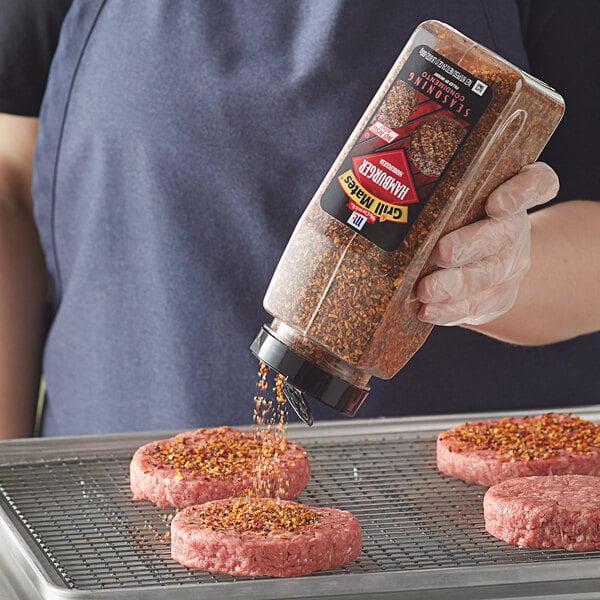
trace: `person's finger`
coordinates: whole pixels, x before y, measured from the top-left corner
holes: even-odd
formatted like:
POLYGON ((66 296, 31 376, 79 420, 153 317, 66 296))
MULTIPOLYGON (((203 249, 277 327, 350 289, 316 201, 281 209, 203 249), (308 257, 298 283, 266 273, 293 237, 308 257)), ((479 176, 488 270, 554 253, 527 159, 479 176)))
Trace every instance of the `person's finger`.
POLYGON ((437 325, 447 326, 464 325, 481 325, 489 322, 497 318, 509 310, 514 304, 518 291, 518 286, 513 281, 508 281, 494 288, 489 288, 474 297, 469 297, 457 302, 446 302, 423 304, 419 311, 418 316, 421 321, 437 325))
POLYGON ((478 294, 488 289, 493 289, 505 282, 512 282, 519 281, 530 267, 529 261, 522 253, 516 264, 507 266, 502 258, 490 257, 471 265, 450 269, 441 269, 423 278, 417 287, 416 295, 418 300, 424 303, 455 302, 460 302, 469 298, 476 298, 478 294))
POLYGON ((436 265, 442 267, 455 267, 464 265, 498 253, 508 246, 512 246, 516 240, 528 233, 530 225, 526 212, 502 219, 484 219, 458 229, 443 236, 436 245, 432 254, 432 258, 436 265))
POLYGON ((422 278, 416 289, 416 298, 423 303, 457 302, 476 295, 489 288, 493 288, 507 281, 519 281, 530 268, 529 236, 518 241, 518 247, 507 248, 503 253, 490 256, 476 262, 454 268, 442 268, 422 278))
POLYGON ((544 163, 539 162, 526 166, 517 174, 502 184, 491 193, 486 202, 485 209, 487 214, 493 218, 505 217, 547 202, 557 195, 559 188, 559 180, 553 169, 544 163))

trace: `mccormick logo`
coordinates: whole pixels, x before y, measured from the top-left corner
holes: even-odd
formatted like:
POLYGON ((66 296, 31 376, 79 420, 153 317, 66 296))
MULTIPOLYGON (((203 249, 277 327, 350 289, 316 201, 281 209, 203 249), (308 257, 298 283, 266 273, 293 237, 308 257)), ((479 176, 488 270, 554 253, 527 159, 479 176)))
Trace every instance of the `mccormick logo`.
POLYGON ((362 215, 354 211, 346 222, 359 230, 361 230, 367 221, 367 217, 362 215))
MULTIPOLYGON (((379 221, 391 221, 399 223, 408 223, 408 205, 419 202, 404 149, 394 151, 367 155, 353 158, 353 168, 339 175, 338 180, 348 199, 347 207, 356 215, 362 215, 371 225, 379 221)), ((365 223, 361 222, 359 230, 365 223)))

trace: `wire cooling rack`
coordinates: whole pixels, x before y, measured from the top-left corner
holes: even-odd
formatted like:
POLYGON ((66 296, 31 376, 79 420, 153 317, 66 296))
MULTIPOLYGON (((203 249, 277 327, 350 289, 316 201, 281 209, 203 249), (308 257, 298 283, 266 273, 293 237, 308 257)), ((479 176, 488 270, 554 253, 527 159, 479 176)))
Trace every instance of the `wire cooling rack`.
POLYGON ((0 538, 15 558, 7 566, 31 578, 41 598, 126 598, 138 593, 150 598, 163 597, 168 589, 169 598, 217 598, 226 593, 229 598, 348 597, 369 593, 373 597, 394 592, 421 597, 468 597, 484 587, 518 591, 519 585, 547 584, 560 581, 586 581, 600 591, 600 552, 576 553, 557 550, 522 549, 497 541, 485 532, 482 513, 483 487, 470 485, 439 474, 435 465, 435 440, 438 430, 457 424, 450 421, 398 420, 368 422, 350 421, 316 426, 313 430, 290 426, 288 437, 301 443, 308 453, 312 469, 311 480, 298 501, 315 506, 331 506, 351 511, 360 521, 363 537, 363 552, 358 559, 342 568, 293 579, 231 577, 186 568, 171 560, 168 533, 173 511, 158 509, 146 501, 133 502, 129 488, 129 462, 136 447, 161 436, 112 436, 104 438, 71 438, 0 444, 0 538))

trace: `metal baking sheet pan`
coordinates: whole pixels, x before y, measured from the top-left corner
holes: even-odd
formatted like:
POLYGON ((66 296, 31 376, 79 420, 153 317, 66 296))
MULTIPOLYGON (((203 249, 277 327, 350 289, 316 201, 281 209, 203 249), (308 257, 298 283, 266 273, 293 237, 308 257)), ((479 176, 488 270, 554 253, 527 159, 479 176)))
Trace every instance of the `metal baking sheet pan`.
MULTIPOLYGON (((342 568, 291 579, 233 577, 188 569, 171 560, 167 536, 170 511, 158 509, 147 502, 133 502, 129 489, 128 467, 133 451, 142 444, 176 432, 23 440, 0 442, 0 572, 14 585, 17 597, 27 599, 104 599, 139 598, 260 600, 326 598, 339 600, 361 598, 437 599, 496 598, 600 598, 600 552, 583 553, 518 548, 496 540, 485 532, 482 513, 483 487, 467 484, 438 473, 435 464, 435 440, 438 432, 467 420, 503 416, 485 414, 425 418, 350 420, 316 424, 311 430, 300 424, 288 427, 288 438, 300 442, 308 452, 313 472, 309 485, 298 500, 310 505, 338 507, 353 512, 360 521, 364 540, 362 556, 342 568)), ((568 410, 600 423, 600 406, 568 410)))

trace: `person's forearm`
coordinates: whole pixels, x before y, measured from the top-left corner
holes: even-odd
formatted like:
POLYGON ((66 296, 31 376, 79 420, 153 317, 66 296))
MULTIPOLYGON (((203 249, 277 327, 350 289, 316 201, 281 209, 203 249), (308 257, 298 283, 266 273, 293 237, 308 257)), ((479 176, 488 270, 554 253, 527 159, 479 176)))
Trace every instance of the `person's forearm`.
POLYGON ((0 438, 32 436, 39 388, 41 368, 41 351, 46 325, 46 272, 35 228, 27 214, 18 214, 19 211, 0 202, 0 438))
POLYGON ((600 330, 600 202, 574 201, 545 208, 531 215, 531 267, 522 281, 514 307, 499 318, 484 325, 467 327, 498 339, 521 345, 540 345, 552 343, 600 330))
POLYGON ((36 120, 0 115, 0 438, 29 437, 33 432, 40 381, 42 348, 47 326, 47 276, 44 260, 32 214, 30 185, 31 181, 31 163, 37 127, 36 120))

